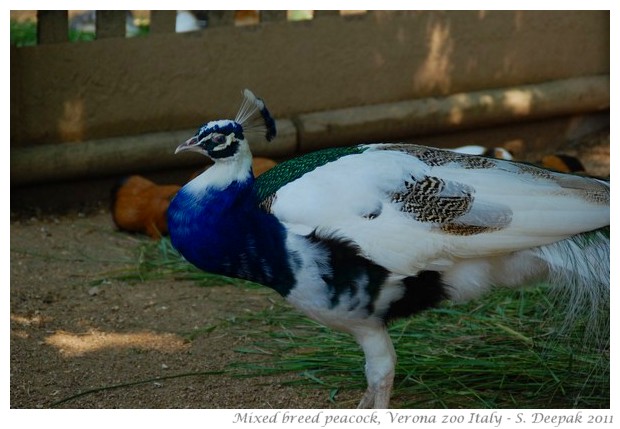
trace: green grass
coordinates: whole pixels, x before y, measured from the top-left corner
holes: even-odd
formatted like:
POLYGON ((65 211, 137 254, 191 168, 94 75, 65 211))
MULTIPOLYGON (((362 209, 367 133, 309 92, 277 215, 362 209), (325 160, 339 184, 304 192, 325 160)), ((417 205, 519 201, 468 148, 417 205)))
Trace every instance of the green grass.
MULTIPOLYGON (((413 408, 609 408, 609 351, 582 347, 584 332, 577 328, 570 336, 558 337, 554 324, 546 321, 550 303, 543 287, 518 291, 499 291, 490 295, 483 301, 465 305, 446 304, 440 308, 394 323, 390 331, 398 356, 393 406, 413 408)), ((253 353, 263 357, 258 361, 232 363, 233 367, 247 376, 270 375, 291 372, 299 376, 292 384, 322 386, 331 397, 337 397, 337 392, 353 388, 362 390, 365 386, 362 353, 350 336, 325 328, 298 314, 283 303, 272 309, 252 315, 242 315, 239 322, 250 328, 244 334, 255 339, 254 346, 237 350, 241 353, 253 353)))
MULTIPOLYGON (((560 330, 562 316, 544 286, 520 290, 499 290, 481 300, 465 305, 445 304, 439 308, 395 323, 389 328, 398 357, 392 406, 411 408, 606 408, 610 406, 609 349, 584 340, 588 335, 585 321, 573 324, 571 330, 560 330)), ((338 402, 339 393, 353 388, 360 395, 365 387, 363 354, 350 336, 324 327, 301 315, 282 300, 276 300, 271 309, 251 314, 238 314, 228 328, 251 339, 250 345, 237 349, 239 360, 229 365, 228 376, 257 377, 266 375, 293 374, 293 380, 286 384, 324 389, 326 398, 338 402), (253 359, 243 358, 252 353, 253 359)), ((169 240, 165 239, 156 244, 146 244, 140 251, 138 267, 133 278, 142 279, 159 276, 196 281, 205 286, 233 283, 243 287, 256 287, 252 283, 228 279, 200 272, 186 263, 170 245, 169 240)), ((256 293, 272 293, 263 287, 256 293)), ((349 407, 356 404, 345 403, 339 405, 349 407)))
POLYGON ((23 22, 11 20, 10 23, 10 41, 11 45, 20 46, 29 46, 36 45, 37 39, 37 34, 36 23, 32 21, 25 21, 23 22))
MULTIPOLYGON (((19 21, 11 20, 10 25, 10 41, 11 45, 20 46, 33 46, 37 44, 37 25, 35 21, 19 21)), ((96 39, 95 33, 89 32, 82 32, 68 29, 68 41, 73 42, 91 41, 96 39)), ((149 25, 140 25, 138 37, 149 33, 149 25)))

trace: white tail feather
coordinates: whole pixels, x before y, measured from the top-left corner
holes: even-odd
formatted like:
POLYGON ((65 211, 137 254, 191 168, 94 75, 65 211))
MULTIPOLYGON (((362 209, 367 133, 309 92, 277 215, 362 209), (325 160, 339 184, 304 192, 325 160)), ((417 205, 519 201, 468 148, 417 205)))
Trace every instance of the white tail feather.
POLYGON ((539 258, 545 261, 549 268, 549 281, 555 288, 557 300, 565 306, 564 310, 566 314, 565 327, 571 327, 577 320, 585 318, 588 337, 601 345, 609 342, 610 251, 610 243, 608 233, 603 230, 599 230, 582 234, 545 246, 533 250, 539 258))

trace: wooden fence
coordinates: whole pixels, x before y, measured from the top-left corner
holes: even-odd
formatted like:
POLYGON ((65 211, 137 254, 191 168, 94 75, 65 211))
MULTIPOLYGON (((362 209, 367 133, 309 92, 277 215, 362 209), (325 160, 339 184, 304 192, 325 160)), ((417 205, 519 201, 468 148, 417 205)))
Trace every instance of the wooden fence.
POLYGON ((145 37, 125 38, 125 11, 98 11, 94 42, 67 42, 68 11, 38 11, 38 45, 11 48, 11 185, 104 176, 182 166, 187 160, 168 155, 181 136, 208 120, 234 115, 240 101, 240 91, 246 86, 265 99, 283 131, 272 147, 260 146, 257 153, 282 157, 324 146, 364 141, 409 138, 415 136, 605 111, 609 108, 609 11, 457 11, 373 11, 343 15, 335 11, 315 11, 311 21, 290 22, 285 11, 261 11, 250 25, 235 25, 235 11, 209 11, 207 29, 186 33, 175 33, 175 11, 151 11, 151 32, 145 37))

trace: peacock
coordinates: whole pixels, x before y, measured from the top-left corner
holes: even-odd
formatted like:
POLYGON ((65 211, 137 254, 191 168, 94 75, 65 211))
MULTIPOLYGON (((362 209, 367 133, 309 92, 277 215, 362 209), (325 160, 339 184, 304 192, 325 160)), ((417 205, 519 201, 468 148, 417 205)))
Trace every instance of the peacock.
POLYGON ((438 305, 444 300, 462 301, 476 299, 493 286, 516 287, 541 279, 573 290, 572 305, 579 306, 586 297, 607 301, 610 279, 610 183, 606 180, 554 172, 528 164, 405 143, 378 143, 323 149, 281 163, 257 178, 253 176, 249 137, 274 140, 277 126, 263 100, 246 89, 236 119, 211 121, 201 126, 194 136, 178 146, 175 153, 194 150, 214 160, 214 165, 185 185, 172 200, 168 210, 168 227, 172 244, 190 263, 207 272, 253 281, 272 288, 297 309, 318 322, 353 335, 365 355, 365 373, 368 386, 360 402, 359 408, 388 408, 395 372, 396 354, 387 329, 388 323, 438 305))

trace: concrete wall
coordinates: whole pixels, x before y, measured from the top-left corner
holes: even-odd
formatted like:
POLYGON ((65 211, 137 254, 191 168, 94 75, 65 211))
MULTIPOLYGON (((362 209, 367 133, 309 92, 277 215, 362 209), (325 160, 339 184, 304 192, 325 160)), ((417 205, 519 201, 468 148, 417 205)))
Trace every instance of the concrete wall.
POLYGON ((479 11, 445 12, 421 11, 417 12, 375 12, 349 17, 328 15, 301 22, 269 22, 243 27, 217 27, 186 34, 154 34, 139 39, 107 38, 91 42, 51 44, 11 49, 11 148, 71 141, 79 141, 193 128, 207 120, 234 115, 239 103, 241 88, 249 87, 265 99, 276 118, 290 118, 303 113, 424 98, 609 73, 609 11, 507 11, 487 12, 479 11))

